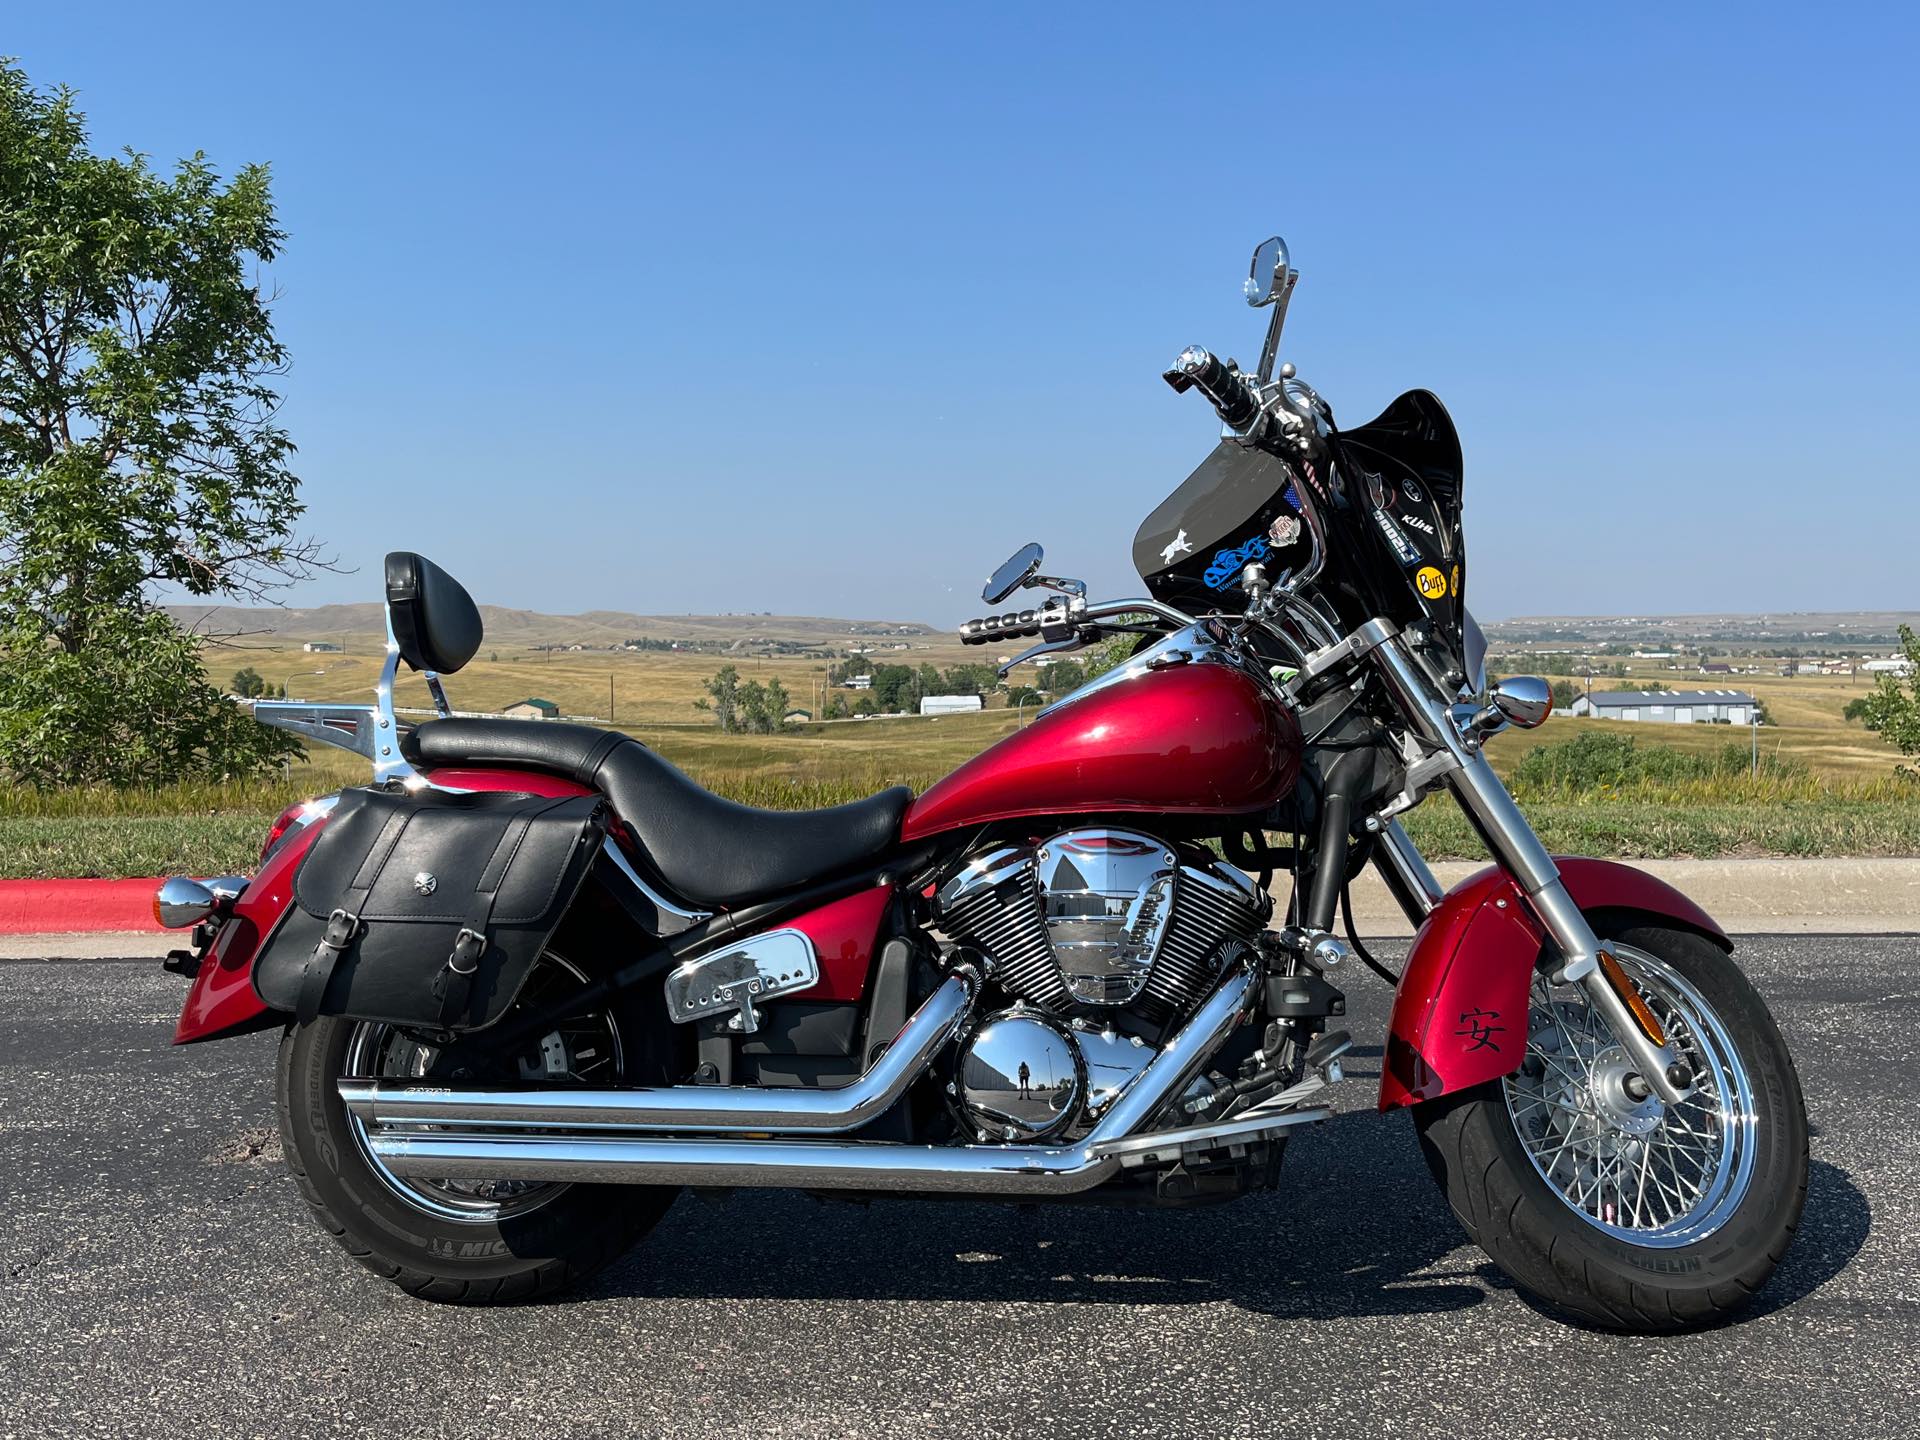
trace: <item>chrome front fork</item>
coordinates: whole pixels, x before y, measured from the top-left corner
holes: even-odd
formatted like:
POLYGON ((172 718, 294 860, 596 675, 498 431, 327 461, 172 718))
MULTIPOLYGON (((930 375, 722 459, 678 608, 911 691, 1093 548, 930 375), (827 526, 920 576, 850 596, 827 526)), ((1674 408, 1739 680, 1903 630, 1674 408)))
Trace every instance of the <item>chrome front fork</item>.
MULTIPOLYGON (((1496 859, 1519 885, 1562 958, 1553 979, 1581 985, 1654 1093, 1670 1105, 1684 1099, 1692 1085, 1672 1045, 1657 1045, 1642 1029, 1600 966, 1601 942, 1565 888, 1557 866, 1479 748, 1459 734, 1448 705, 1400 635, 1377 621, 1365 627, 1374 643, 1368 651, 1422 742, 1453 760, 1445 781, 1496 859)), ((1398 891, 1426 895, 1428 909, 1437 902, 1438 886, 1397 822, 1383 832, 1383 857, 1398 891)))

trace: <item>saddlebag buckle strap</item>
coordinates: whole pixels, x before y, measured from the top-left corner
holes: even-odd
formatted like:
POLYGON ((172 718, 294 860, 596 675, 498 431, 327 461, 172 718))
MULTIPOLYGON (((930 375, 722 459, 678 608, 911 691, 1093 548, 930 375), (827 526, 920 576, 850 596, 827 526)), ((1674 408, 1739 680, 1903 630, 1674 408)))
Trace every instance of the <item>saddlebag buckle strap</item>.
POLYGON ((488 949, 488 940, 483 929, 468 924, 458 931, 454 945, 445 964, 433 980, 432 993, 439 1001, 439 1026, 448 1032, 469 1006, 473 980, 488 949))
POLYGON ((456 975, 470 975, 476 972, 481 959, 485 953, 487 942, 485 934, 464 926, 457 934, 454 946, 447 962, 448 971, 456 975))
POLYGON ((445 966, 437 975, 432 988, 439 1001, 439 1024, 443 1030, 450 1030, 469 1008, 474 978, 489 949, 488 930, 499 893, 512 860, 531 829, 531 816, 516 816, 505 829, 476 886, 470 910, 456 937, 445 966))
POLYGON ((361 932, 362 923, 358 915, 340 907, 330 913, 320 940, 304 966, 296 1010, 296 1022, 303 1025, 317 1017, 328 983, 341 956, 350 948, 361 932))

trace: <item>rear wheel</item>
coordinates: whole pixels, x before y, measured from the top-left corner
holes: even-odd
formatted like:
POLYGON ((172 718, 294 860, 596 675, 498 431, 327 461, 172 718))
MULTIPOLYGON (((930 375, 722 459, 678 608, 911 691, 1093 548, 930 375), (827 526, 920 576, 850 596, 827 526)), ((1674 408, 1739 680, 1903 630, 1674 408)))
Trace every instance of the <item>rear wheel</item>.
POLYGON ((1725 951, 1696 933, 1642 926, 1617 933, 1621 965, 1698 1079, 1690 1096, 1672 1108, 1645 1093, 1621 1047, 1578 986, 1552 986, 1537 976, 1531 1000, 1526 1058, 1517 1074, 1419 1107, 1413 1112, 1428 1162, 1471 1237, 1520 1285, 1553 1309, 1603 1328, 1652 1333, 1718 1323, 1744 1307, 1777 1266, 1799 1222, 1807 1181, 1807 1126, 1800 1086, 1785 1043, 1757 993, 1725 951))
MULTIPOLYGON (((438 1048, 391 1026, 332 1018, 289 1029, 281 1044, 276 1086, 283 1145, 290 1169, 321 1224, 362 1264, 417 1295, 450 1303, 484 1304, 536 1298, 560 1290, 615 1259, 657 1224, 677 1192, 670 1188, 411 1178, 395 1175, 371 1153, 364 1124, 341 1103, 337 1081, 349 1077, 410 1078, 457 1076, 506 1083, 633 1085, 664 1080, 658 1046, 650 1046, 639 1016, 618 1001, 566 1017, 507 1056, 480 1058, 482 1048, 470 1040, 438 1048)), ((540 958, 514 1010, 548 1003, 585 983, 583 971, 550 951, 540 958)))

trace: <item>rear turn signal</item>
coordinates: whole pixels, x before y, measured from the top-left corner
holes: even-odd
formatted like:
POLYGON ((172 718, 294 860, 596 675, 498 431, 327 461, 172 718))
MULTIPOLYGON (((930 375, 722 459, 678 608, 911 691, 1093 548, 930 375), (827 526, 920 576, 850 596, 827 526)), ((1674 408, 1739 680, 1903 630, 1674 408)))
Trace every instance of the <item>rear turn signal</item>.
POLYGON ((172 877, 165 880, 158 889, 153 901, 152 910, 156 923, 165 929, 185 929, 196 925, 213 913, 218 898, 213 890, 197 881, 184 877, 172 877))

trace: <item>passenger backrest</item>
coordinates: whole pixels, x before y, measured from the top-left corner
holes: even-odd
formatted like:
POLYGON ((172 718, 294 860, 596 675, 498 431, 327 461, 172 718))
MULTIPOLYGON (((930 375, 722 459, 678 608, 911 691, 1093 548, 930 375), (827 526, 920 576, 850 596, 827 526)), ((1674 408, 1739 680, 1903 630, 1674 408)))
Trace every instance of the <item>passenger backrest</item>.
POLYGON ((458 581, 423 556, 410 552, 391 552, 385 558, 386 596, 390 623, 402 657, 415 670, 452 674, 469 662, 483 641, 483 624, 476 604, 458 581))

